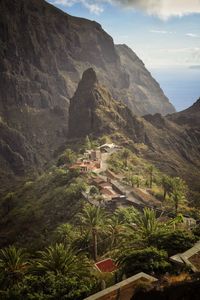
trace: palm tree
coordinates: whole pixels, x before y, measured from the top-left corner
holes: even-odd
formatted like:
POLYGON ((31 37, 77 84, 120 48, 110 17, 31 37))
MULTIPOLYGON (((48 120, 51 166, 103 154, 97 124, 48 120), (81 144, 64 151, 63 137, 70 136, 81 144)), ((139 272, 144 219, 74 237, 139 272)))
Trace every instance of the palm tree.
POLYGON ((131 176, 131 173, 127 178, 128 183, 131 184, 132 187, 135 187, 135 184, 137 188, 139 188, 141 184, 141 178, 138 176, 131 176))
POLYGON ((139 188, 141 184, 141 178, 138 176, 136 176, 136 182, 137 188, 139 188))
POLYGON ((185 199, 186 194, 187 190, 187 186, 185 182, 180 178, 178 177, 176 177, 172 179, 172 183, 171 187, 170 196, 174 203, 175 209, 175 213, 177 216, 179 206, 181 202, 183 202, 185 199))
POLYGON ((126 149, 124 149, 122 153, 122 158, 124 161, 125 166, 127 169, 128 165, 128 159, 129 159, 131 154, 130 150, 126 149))
POLYGON ((138 215, 135 219, 135 224, 136 222, 138 232, 145 238, 147 238, 152 234, 156 233, 157 232, 161 229, 161 225, 158 219, 154 210, 147 208, 146 207, 143 211, 143 213, 138 215))
POLYGON ((174 230, 176 229, 176 225, 184 222, 184 218, 182 214, 177 214, 176 217, 166 223, 166 227, 167 225, 169 229, 171 226, 173 226, 174 230))
POLYGON ((72 225, 68 223, 64 223, 64 224, 59 225, 56 229, 54 233, 54 239, 56 242, 63 243, 67 245, 72 245, 80 236, 80 234, 76 228, 72 225))
POLYGON ((55 244, 54 246, 50 246, 43 251, 38 251, 39 257, 35 262, 33 272, 42 275, 48 272, 52 272, 55 275, 66 275, 70 277, 75 276, 82 278, 83 277, 88 276, 89 265, 85 257, 76 254, 71 248, 67 247, 63 244, 55 244))
POLYGON ((101 233, 105 232, 106 226, 108 222, 107 223, 107 218, 106 214, 104 210, 98 206, 98 207, 88 204, 87 203, 84 207, 82 212, 78 215, 79 223, 88 233, 92 237, 92 241, 93 257, 95 261, 97 260, 98 250, 98 237, 99 233, 101 233))
POLYGON ((126 208, 124 207, 120 207, 115 211, 114 216, 116 216, 120 223, 125 225, 134 223, 135 220, 139 213, 135 208, 131 207, 126 208))
POLYGON ((124 220, 121 219, 119 215, 115 213, 111 218, 109 221, 109 232, 111 237, 111 241, 110 248, 112 249, 117 246, 119 248, 120 244, 120 240, 119 242, 120 237, 122 237, 124 232, 125 232, 126 227, 125 226, 124 220))
POLYGON ((163 202, 166 198, 166 195, 169 194, 171 190, 172 182, 171 178, 168 176, 164 175, 162 178, 161 182, 163 189, 163 202))
POLYGON ((29 262, 28 262, 26 253, 22 249, 18 249, 13 246, 9 246, 9 247, 0 250, 0 276, 2 283, 3 286, 7 286, 8 287, 18 283, 22 279, 26 272, 29 266, 29 262))
POLYGON ((148 169, 149 175, 149 188, 152 188, 153 181, 153 177, 154 167, 152 164, 151 167, 150 165, 148 169))
POLYGON ((181 191, 180 191, 176 189, 171 193, 171 199, 173 200, 175 208, 175 213, 177 216, 178 212, 179 204, 184 201, 185 197, 184 199, 184 196, 181 191))
POLYGON ((85 142, 84 143, 85 149, 90 150, 92 148, 92 144, 90 139, 88 135, 85 137, 85 142))

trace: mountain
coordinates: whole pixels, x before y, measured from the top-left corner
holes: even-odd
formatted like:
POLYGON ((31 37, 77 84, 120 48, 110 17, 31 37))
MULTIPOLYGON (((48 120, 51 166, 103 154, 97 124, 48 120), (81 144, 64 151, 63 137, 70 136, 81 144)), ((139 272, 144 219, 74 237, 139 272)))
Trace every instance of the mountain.
POLYGON ((91 68, 84 72, 82 78, 74 95, 70 102, 69 113, 69 138, 82 138, 87 135, 100 136, 104 134, 112 134, 116 132, 120 133, 125 136, 129 136, 132 140, 143 141, 143 126, 138 117, 134 116, 129 108, 121 102, 114 100, 107 89, 99 83, 97 76, 94 70, 91 68))
POLYGON ((163 92, 160 88, 159 84, 153 79, 149 71, 145 68, 144 64, 137 56, 128 46, 124 45, 116 45, 115 48, 120 58, 121 63, 127 74, 129 79, 129 85, 128 89, 123 90, 118 93, 118 99, 120 99, 131 109, 134 114, 139 115, 143 115, 149 113, 153 114, 156 113, 161 113, 162 115, 166 115, 166 110, 168 113, 172 113, 171 104, 168 102, 166 97, 163 92))
POLYGON ((197 125, 200 118, 200 109, 199 100, 190 108, 183 112, 170 115, 165 117, 158 113, 153 115, 149 114, 142 117, 134 115, 129 108, 119 101, 115 101, 107 89, 99 83, 97 76, 94 70, 91 68, 85 71, 76 91, 70 103, 69 114, 69 138, 82 138, 88 135, 92 135, 96 137, 106 134, 110 135, 119 142, 123 142, 128 141, 130 147, 139 155, 151 162, 164 172, 174 176, 180 176, 184 178, 192 188, 199 190, 200 162, 200 127, 197 125), (143 150, 138 151, 137 144, 144 144, 143 150))
POLYGON ((200 120, 199 116, 200 112, 200 97, 191 107, 175 114, 168 116, 168 120, 169 119, 181 125, 187 125, 194 128, 196 127, 198 129, 200 126, 200 120))
MULTIPOLYGON (((1 72, 0 81, 0 120, 1 124, 0 155, 1 170, 9 171, 11 175, 17 175, 34 169, 39 170, 54 157, 54 153, 66 142, 68 129, 68 112, 70 99, 73 96, 83 72, 90 67, 94 68, 101 83, 106 86, 115 100, 120 98, 135 114, 140 115, 157 112, 164 114, 175 112, 174 108, 169 102, 158 85, 139 58, 125 45, 114 45, 112 38, 106 33, 98 23, 84 19, 70 16, 42 0, 0 0, 0 68, 1 72)), ((0 178, 4 180, 4 174, 0 178)))

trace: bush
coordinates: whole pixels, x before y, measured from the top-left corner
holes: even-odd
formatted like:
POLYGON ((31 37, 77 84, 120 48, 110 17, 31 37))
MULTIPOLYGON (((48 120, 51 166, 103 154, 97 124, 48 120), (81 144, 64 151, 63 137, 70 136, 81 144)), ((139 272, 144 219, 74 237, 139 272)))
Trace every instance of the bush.
POLYGON ((76 154, 70 149, 67 149, 58 159, 57 166, 59 166, 67 164, 73 164, 71 163, 75 162, 76 158, 76 154))
POLYGON ((170 256, 183 252, 188 249, 192 247, 196 240, 195 236, 193 234, 186 231, 180 230, 175 230, 177 231, 169 232, 157 232, 159 233, 153 235, 149 238, 149 242, 151 245, 163 250, 167 251, 168 255, 170 256))
POLYGON ((142 272, 161 274, 166 272, 170 270, 170 265, 167 260, 167 253, 163 250, 159 250, 153 247, 150 247, 145 249, 139 250, 135 250, 131 251, 128 253, 124 253, 119 259, 119 264, 122 268, 122 272, 128 277, 132 276, 137 273, 142 272))

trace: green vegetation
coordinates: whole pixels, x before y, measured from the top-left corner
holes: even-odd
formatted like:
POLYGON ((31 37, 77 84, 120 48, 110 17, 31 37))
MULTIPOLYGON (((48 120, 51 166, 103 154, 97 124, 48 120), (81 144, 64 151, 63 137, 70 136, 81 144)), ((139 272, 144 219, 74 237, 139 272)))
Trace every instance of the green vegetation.
POLYGON ((77 157, 75 153, 75 151, 74 153, 71 149, 67 149, 58 159, 57 165, 58 167, 64 165, 71 164, 75 162, 77 157))
POLYGON ((140 272, 144 272, 152 274, 152 273, 161 274, 166 272, 170 270, 170 263, 167 261, 168 259, 167 253, 165 251, 156 249, 157 248, 150 247, 149 248, 137 250, 133 250, 126 252, 125 252, 120 256, 119 260, 119 264, 121 267, 122 272, 128 277, 129 277, 140 272))
POLYGON ((109 276, 104 276, 99 273, 94 271, 93 266, 95 261, 105 257, 111 257, 118 265, 117 277, 120 278, 124 275, 130 276, 142 271, 149 273, 154 273, 160 275, 166 272, 175 272, 170 263, 168 257, 176 251, 181 251, 191 246, 196 240, 193 234, 181 229, 177 231, 173 225, 174 221, 163 223, 159 221, 153 210, 145 209, 142 213, 133 208, 119 208, 113 214, 105 211, 104 209, 89 204, 85 204, 73 222, 69 223, 64 223, 58 226, 51 237, 50 242, 51 244, 44 249, 33 253, 28 252, 13 246, 0 250, 0 293, 4 295, 4 299, 20 299, 23 294, 23 299, 82 299, 88 295, 100 289, 102 280, 106 281, 107 285, 114 283, 114 273, 109 276))
POLYGON ((98 237, 99 233, 103 233, 105 231, 106 225, 106 213, 99 207, 92 206, 88 204, 84 208, 82 212, 78 215, 79 221, 80 226, 84 228, 87 232, 88 237, 89 236, 91 235, 92 243, 91 243, 94 261, 97 261, 98 247, 98 237))
POLYGON ((1 200, 0 207, 0 223, 2 236, 4 237, 4 244, 8 244, 14 242, 18 245, 22 245, 31 249, 39 249, 47 244, 51 234, 58 225, 73 218, 74 215, 81 209, 82 203, 82 191, 86 189, 87 180, 74 171, 70 171, 66 168, 57 168, 53 167, 50 171, 45 173, 33 182, 27 182, 19 187, 14 193, 9 193, 1 200))
MULTIPOLYGON (((2 248, 0 252, 0 299, 51 300, 59 299, 80 300, 100 290, 102 286, 114 284, 117 277, 119 281, 124 275, 130 276, 142 271, 160 276, 168 272, 173 274, 179 271, 179 267, 171 264, 169 257, 190 248, 200 237, 199 225, 192 230, 184 225, 182 213, 186 213, 192 216, 198 215, 197 211, 187 205, 188 188, 181 178, 167 176, 158 171, 155 166, 151 165, 127 149, 118 150, 110 155, 108 161, 108 168, 122 178, 121 183, 129 189, 142 192, 147 194, 157 201, 156 205, 165 212, 164 216, 151 205, 152 208, 137 209, 133 207, 120 207, 114 210, 107 209, 106 200, 101 197, 99 186, 91 185, 92 179, 90 174, 81 175, 78 171, 73 171, 69 168, 81 154, 68 148, 59 156, 56 165, 34 180, 30 180, 4 195, 0 201, 0 219, 2 248), (94 269, 94 263, 108 257, 112 258, 118 266, 118 270, 110 274, 103 274, 94 269), (89 193, 91 199, 95 201, 95 205, 90 204, 83 196, 83 192, 89 193), (14 246, 8 246, 11 242, 14 246)), ((87 137, 78 149, 95 148, 100 142, 87 137)), ((102 137, 101 141, 108 141, 107 137, 102 137)))
POLYGON ((159 249, 162 249, 166 251, 170 256, 174 255, 178 253, 181 253, 192 247, 197 240, 197 239, 191 232, 183 230, 178 229, 174 231, 168 230, 167 232, 166 230, 156 233, 152 234, 149 238, 149 243, 159 249))
MULTIPOLYGON (((186 204, 187 202, 187 197, 189 194, 189 190, 184 180, 178 177, 171 177, 164 174, 159 171, 155 166, 151 165, 146 161, 144 159, 140 158, 129 150, 124 149, 114 153, 109 157, 108 164, 110 170, 117 174, 119 174, 124 177, 124 182, 134 188, 139 188, 143 190, 149 189, 149 193, 156 197, 158 200, 162 201, 162 206, 167 210, 171 212, 174 208, 174 212, 177 216, 179 212, 182 213, 190 211, 190 210, 186 204)), ((191 214, 192 216, 192 209, 191 214)))

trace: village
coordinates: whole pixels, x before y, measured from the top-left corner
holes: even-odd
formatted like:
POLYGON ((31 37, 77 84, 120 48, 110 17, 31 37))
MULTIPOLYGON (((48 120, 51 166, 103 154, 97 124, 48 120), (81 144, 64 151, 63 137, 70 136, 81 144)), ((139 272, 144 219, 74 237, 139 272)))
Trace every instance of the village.
MULTIPOLYGON (((133 187, 124 181, 124 177, 111 171, 108 167, 107 161, 111 154, 121 150, 123 148, 113 143, 107 143, 91 150, 87 149, 83 155, 77 159, 77 161, 68 168, 71 170, 79 170, 80 174, 90 174, 90 184, 88 190, 83 193, 84 198, 92 205, 104 207, 113 211, 119 207, 127 207, 132 206, 137 209, 141 210, 147 207, 156 211, 159 216, 160 214, 160 219, 165 221, 176 216, 173 212, 168 212, 163 209, 161 201, 151 194, 149 188, 133 187)), ((187 215, 183 215, 183 222, 182 226, 190 229, 196 225, 196 220, 187 215)))
MULTIPOLYGON (((121 150, 123 148, 115 144, 111 143, 109 144, 103 144, 96 149, 86 150, 83 156, 79 157, 75 163, 70 166, 70 170, 78 170, 82 174, 90 174, 89 187, 82 195, 90 204, 98 207, 102 207, 114 212, 118 207, 134 207, 139 210, 142 210, 147 207, 155 211, 159 217, 159 221, 164 223, 174 218, 175 214, 172 212, 168 212, 163 209, 161 201, 151 194, 148 188, 133 187, 125 182, 123 176, 115 173, 109 169, 107 161, 111 154, 121 150)), ((137 285, 144 284, 150 284, 154 286, 158 285, 158 279, 151 275, 141 272, 131 277, 126 278, 118 283, 107 288, 103 286, 101 291, 85 299, 86 300, 97 300, 117 299, 130 300, 137 285)), ((197 242, 192 248, 182 253, 178 253, 169 258, 171 262, 178 266, 185 265, 191 268, 194 273, 198 273, 200 270, 200 242, 197 242)), ((111 258, 106 258, 95 263, 94 266, 99 273, 106 274, 114 274, 117 269, 117 266, 111 258)), ((190 230, 198 223, 195 219, 187 215, 183 215, 181 224, 177 224, 179 228, 190 230)))

